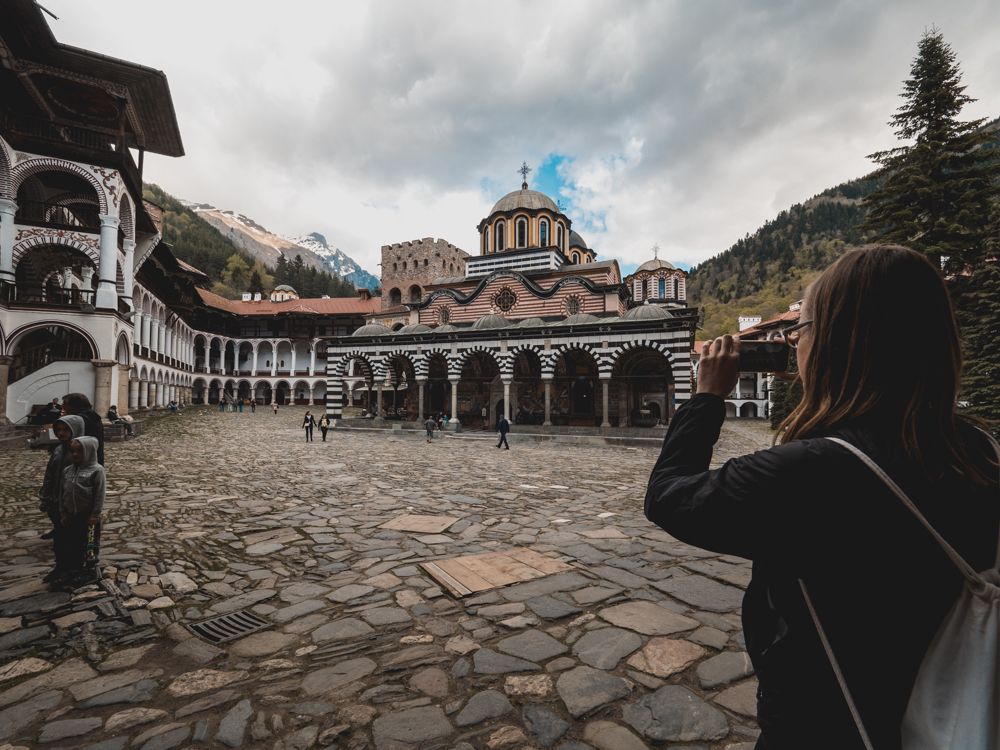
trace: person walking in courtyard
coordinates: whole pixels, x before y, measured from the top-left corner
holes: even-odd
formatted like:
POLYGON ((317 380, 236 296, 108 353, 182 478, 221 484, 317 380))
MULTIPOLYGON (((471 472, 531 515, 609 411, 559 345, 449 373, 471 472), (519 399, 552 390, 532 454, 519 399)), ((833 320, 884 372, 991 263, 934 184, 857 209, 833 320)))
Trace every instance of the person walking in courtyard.
POLYGON ((319 426, 321 431, 322 441, 326 442, 327 433, 330 426, 330 422, 327 414, 323 414, 319 421, 319 426))
POLYGON ((244 401, 241 397, 238 401, 238 407, 239 413, 243 413, 244 405, 244 401))
POLYGON ((100 518, 104 506, 106 490, 106 476, 103 468, 97 461, 97 438, 83 436, 69 441, 69 452, 71 463, 64 471, 62 478, 62 493, 60 499, 61 526, 67 532, 61 536, 65 559, 69 567, 79 572, 73 581, 73 585, 79 585, 96 579, 99 554, 101 523, 100 518))
POLYGON ((50 456, 39 493, 40 511, 47 514, 52 524, 52 529, 41 536, 45 539, 53 539, 53 549, 55 556, 55 567, 42 580, 47 583, 55 581, 71 569, 65 554, 65 544, 61 537, 64 532, 61 522, 60 503, 62 488, 62 476, 65 470, 71 463, 69 452, 69 445, 71 441, 84 435, 85 424, 81 416, 69 415, 56 420, 52 430, 60 441, 50 456))
POLYGON ((250 403, 251 413, 255 413, 256 399, 250 399, 250 403))
POLYGON ((276 416, 278 412, 278 405, 276 401, 272 401, 272 405, 273 413, 276 416))
POLYGON ((315 420, 309 409, 304 416, 303 426, 306 436, 306 441, 313 441, 313 430, 315 426, 315 420))
POLYGON ((509 450, 509 445, 507 441, 507 434, 509 431, 510 425, 505 415, 502 415, 497 425, 497 429, 500 435, 500 440, 496 446, 498 449, 503 445, 505 449, 509 450))
POLYGON ((429 417, 425 422, 425 426, 427 437, 425 442, 431 443, 434 437, 434 430, 437 426, 437 422, 435 421, 433 417, 429 417))
MULTIPOLYGON (((758 749, 938 747, 928 735, 944 712, 927 710, 918 696, 948 699, 951 685, 922 683, 923 666, 939 667, 945 615, 965 601, 967 575, 979 586, 995 599, 999 516, 997 465, 1000 447, 976 422, 955 412, 962 365, 959 335, 945 281, 924 255, 899 246, 867 246, 844 254, 807 289, 799 322, 785 337, 795 349, 803 396, 778 430, 775 447, 728 460, 720 469, 710 470, 713 449, 726 418, 726 399, 740 378, 739 339, 730 335, 703 344, 695 395, 677 409, 648 483, 644 509, 647 519, 686 544, 753 561, 752 578, 741 603, 746 647, 759 681, 757 693, 758 749)), ((995 657, 983 655, 982 670, 995 671, 995 657)), ((996 722, 981 728, 985 748, 996 722)), ((960 691, 951 693, 975 703, 976 695, 960 691)), ((985 614, 995 606, 974 598, 985 614)), ((975 662, 962 657, 970 676, 975 662)))

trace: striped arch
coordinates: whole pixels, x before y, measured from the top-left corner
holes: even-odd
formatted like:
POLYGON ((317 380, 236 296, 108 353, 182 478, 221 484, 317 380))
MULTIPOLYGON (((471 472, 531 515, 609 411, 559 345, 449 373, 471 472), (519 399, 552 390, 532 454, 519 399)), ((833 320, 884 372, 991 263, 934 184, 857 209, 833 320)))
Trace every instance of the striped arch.
POLYGON ((123 190, 121 204, 119 210, 120 225, 126 238, 135 241, 135 210, 133 202, 127 190, 123 190))
POLYGON ((377 373, 380 379, 389 379, 394 385, 398 385, 399 378, 397 376, 395 369, 392 365, 393 360, 400 358, 405 359, 409 363, 416 374, 416 364, 415 357, 410 353, 403 351, 394 351, 392 352, 387 352, 381 359, 378 366, 377 373))
POLYGON ((332 359, 328 356, 327 369, 326 413, 329 419, 340 419, 342 415, 343 383, 346 376, 346 365, 350 360, 360 361, 362 373, 366 380, 370 382, 374 377, 375 369, 367 354, 356 350, 354 351, 338 355, 332 359))
POLYGON ((620 357, 630 350, 641 347, 655 350, 662 354, 668 361, 674 381, 675 397, 677 401, 684 401, 689 399, 691 395, 692 377, 691 361, 689 355, 680 355, 670 350, 665 342, 645 340, 624 342, 610 354, 609 361, 610 365, 609 376, 620 357))
MULTIPOLYGON (((602 368, 602 357, 591 347, 585 344, 577 342, 570 342, 559 346, 548 352, 548 356, 539 355, 542 363, 542 378, 554 378, 556 365, 559 359, 567 352, 571 350, 578 350, 586 352, 593 360, 598 370, 600 377, 606 377, 602 368)), ((610 368, 608 368, 608 376, 610 376, 610 368)))
POLYGON ((98 250, 71 237, 54 235, 30 237, 15 245, 13 252, 13 265, 15 269, 22 258, 31 248, 49 245, 61 245, 71 247, 85 254, 95 264, 95 269, 99 268, 100 258, 98 250))
POLYGON ((6 143, 0 140, 0 198, 14 200, 16 193, 11 193, 12 181, 11 157, 7 149, 6 143))
POLYGON ((20 163, 12 169, 9 189, 15 197, 23 181, 34 174, 47 171, 62 171, 74 174, 88 181, 94 188, 98 197, 100 213, 107 215, 109 212, 107 192, 95 175, 74 163, 54 158, 38 158, 20 163))
POLYGON ((452 370, 452 357, 450 348, 435 347, 428 349, 423 349, 422 353, 413 357, 415 373, 415 377, 419 379, 427 379, 429 376, 429 367, 431 358, 438 355, 444 358, 447 364, 449 374, 452 370))
POLYGON ((513 368, 518 354, 522 352, 530 352, 538 359, 544 371, 545 353, 539 345, 521 344, 511 348, 508 350, 506 363, 502 364, 501 371, 503 377, 513 377, 513 368))
POLYGON ((504 367, 506 355, 501 355, 499 351, 494 347, 476 344, 462 351, 459 356, 453 359, 449 359, 449 379, 455 379, 460 378, 463 369, 469 357, 472 353, 487 353, 495 362, 502 375, 504 374, 504 367))

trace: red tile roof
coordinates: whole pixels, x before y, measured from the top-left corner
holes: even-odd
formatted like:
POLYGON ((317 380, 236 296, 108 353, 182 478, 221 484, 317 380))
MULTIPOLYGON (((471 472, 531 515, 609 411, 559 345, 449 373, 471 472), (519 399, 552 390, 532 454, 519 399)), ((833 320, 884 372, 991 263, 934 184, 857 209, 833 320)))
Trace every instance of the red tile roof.
POLYGON ((206 290, 197 289, 204 304, 239 315, 258 316, 268 316, 278 314, 298 314, 323 316, 340 315, 350 315, 363 316, 378 310, 381 305, 381 299, 377 297, 366 299, 360 297, 340 298, 295 299, 282 302, 271 302, 267 300, 256 302, 248 302, 229 300, 206 290))

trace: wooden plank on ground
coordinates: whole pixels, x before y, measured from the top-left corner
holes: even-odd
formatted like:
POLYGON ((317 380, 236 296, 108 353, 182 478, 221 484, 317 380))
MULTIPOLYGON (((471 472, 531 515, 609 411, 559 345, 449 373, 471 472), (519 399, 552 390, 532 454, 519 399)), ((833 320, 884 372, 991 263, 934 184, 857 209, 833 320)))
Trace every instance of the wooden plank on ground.
POLYGON ((503 586, 518 582, 519 578, 506 573, 495 566, 493 562, 484 555, 477 555, 453 559, 454 563, 461 565, 489 583, 491 587, 503 586))
POLYGON ((455 517, 439 516, 424 516, 412 514, 404 514, 394 518, 379 526, 381 529, 432 534, 441 533, 460 519, 455 517))
POLYGON ((472 592, 486 590, 494 587, 494 585, 474 573, 453 558, 451 559, 433 561, 437 566, 472 592))
POLYGON ((451 558, 420 564, 427 572, 456 596, 463 596, 473 593, 572 570, 570 566, 524 548, 512 550, 451 558))
POLYGON ((443 585, 455 596, 460 597, 473 593, 469 589, 434 563, 422 563, 421 566, 436 580, 443 585))
POLYGON ((522 581, 540 578, 545 576, 546 574, 535 568, 512 556, 502 553, 491 553, 486 561, 495 568, 512 577, 517 581, 522 581))
POLYGON ((519 548, 516 552, 516 559, 531 567, 536 569, 547 575, 571 571, 573 567, 565 563, 553 559, 535 551, 524 548, 519 548))

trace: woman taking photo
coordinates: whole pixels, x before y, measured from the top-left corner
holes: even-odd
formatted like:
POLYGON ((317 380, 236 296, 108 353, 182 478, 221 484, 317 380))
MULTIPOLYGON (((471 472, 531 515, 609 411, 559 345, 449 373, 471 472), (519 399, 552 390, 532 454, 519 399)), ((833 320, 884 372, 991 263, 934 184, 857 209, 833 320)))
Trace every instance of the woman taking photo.
POLYGON ((649 483, 644 505, 647 518, 680 540, 719 553, 753 560, 753 577, 744 597, 742 615, 746 642, 758 679, 759 750, 866 747, 808 607, 807 593, 874 750, 901 749, 901 723, 924 654, 963 587, 963 574, 913 512, 850 450, 828 438, 838 438, 863 451, 901 488, 929 523, 978 572, 994 567, 1000 526, 997 455, 988 436, 955 412, 961 366, 960 343, 947 289, 937 270, 920 254, 899 246, 870 246, 845 254, 808 288, 797 329, 788 339, 796 349, 804 397, 779 430, 775 447, 731 460, 710 472, 712 451, 725 418, 725 400, 739 376, 739 340, 728 335, 703 345, 696 394, 675 413, 649 483))

